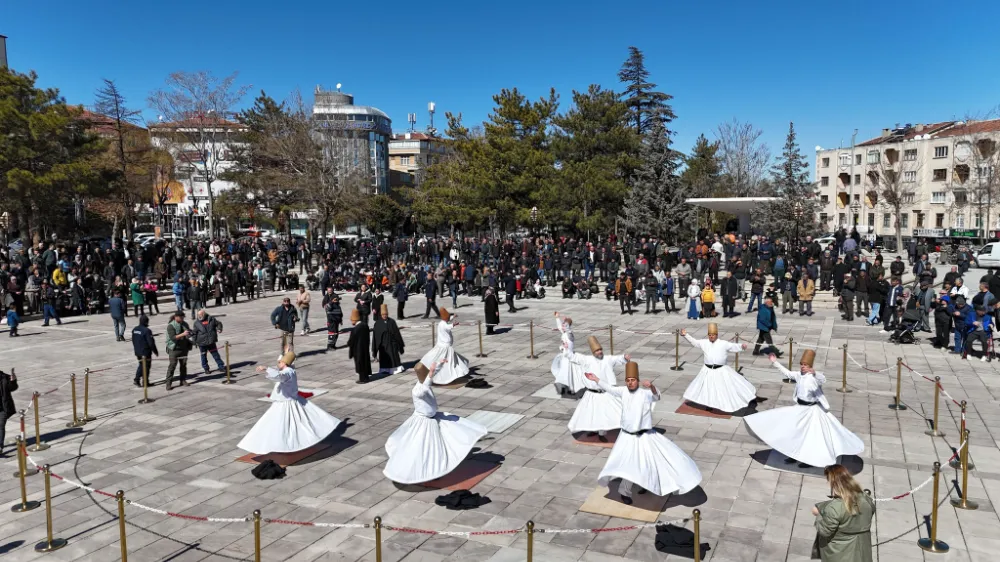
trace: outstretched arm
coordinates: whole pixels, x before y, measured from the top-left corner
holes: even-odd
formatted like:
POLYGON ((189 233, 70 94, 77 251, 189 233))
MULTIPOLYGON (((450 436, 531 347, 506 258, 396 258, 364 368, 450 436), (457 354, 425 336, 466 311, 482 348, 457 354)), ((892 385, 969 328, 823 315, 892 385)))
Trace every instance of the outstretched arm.
POLYGON ((593 382, 597 383, 600 388, 604 391, 614 396, 620 397, 623 391, 621 387, 613 386, 610 385, 605 382, 592 373, 585 373, 585 377, 593 382))
POLYGON ((282 382, 287 382, 290 377, 288 373, 284 370, 280 371, 272 367, 268 367, 265 375, 267 379, 274 380, 278 380, 282 382))
POLYGON ((798 381, 799 373, 790 370, 786 368, 781 364, 777 361, 777 357, 772 353, 769 358, 774 366, 787 378, 793 380, 798 381))

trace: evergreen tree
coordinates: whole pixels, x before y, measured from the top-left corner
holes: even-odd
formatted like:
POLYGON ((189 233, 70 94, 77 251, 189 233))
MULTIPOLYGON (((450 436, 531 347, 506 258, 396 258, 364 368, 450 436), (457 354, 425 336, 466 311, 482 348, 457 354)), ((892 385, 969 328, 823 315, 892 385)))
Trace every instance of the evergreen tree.
POLYGON ((670 137, 661 120, 654 120, 640 148, 640 164, 632 180, 632 189, 625 203, 624 216, 626 223, 634 232, 654 234, 669 240, 675 240, 693 214, 691 207, 685 203, 686 194, 677 172, 681 162, 681 155, 672 149, 670 137))
POLYGON ((795 240, 813 232, 816 226, 817 201, 815 195, 815 185, 809 181, 808 163, 797 142, 794 124, 790 122, 788 132, 782 153, 772 168, 772 176, 767 189, 777 199, 761 207, 759 214, 776 235, 782 236, 795 240))
MULTIPOLYGON (((722 195, 722 167, 719 158, 719 142, 709 141, 703 133, 696 140, 690 154, 685 159, 686 168, 681 175, 681 184, 689 197, 717 197, 722 195)), ((691 212, 696 216, 703 211, 695 209, 691 212)), ((712 212, 710 210, 706 210, 710 217, 712 212)), ((708 224, 712 224, 711 219, 708 224)))
POLYGON ((637 47, 629 46, 630 56, 623 64, 618 74, 619 80, 627 85, 624 94, 625 100, 632 114, 632 120, 637 134, 644 135, 651 129, 653 121, 661 121, 665 127, 676 117, 669 102, 673 96, 655 90, 657 85, 648 81, 649 73, 644 66, 644 54, 637 47))

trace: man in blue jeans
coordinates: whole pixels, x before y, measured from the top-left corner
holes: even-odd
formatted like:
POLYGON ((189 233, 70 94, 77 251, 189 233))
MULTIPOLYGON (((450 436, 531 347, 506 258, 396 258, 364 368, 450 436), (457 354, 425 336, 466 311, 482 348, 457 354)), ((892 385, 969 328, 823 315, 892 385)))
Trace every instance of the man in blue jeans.
POLYGON ((213 317, 207 314, 206 309, 201 309, 196 313, 196 317, 192 327, 192 338, 200 350, 201 364, 206 375, 211 373, 207 358, 210 352, 215 361, 219 370, 224 371, 226 366, 221 358, 217 348, 218 334, 222 332, 223 327, 221 323, 213 317))
POLYGON ((113 321, 117 342, 125 341, 124 335, 126 329, 125 314, 127 306, 120 292, 116 291, 114 295, 108 302, 109 306, 110 315, 113 321))
POLYGON ((43 322, 42 326, 48 326, 50 319, 54 319, 58 325, 62 324, 61 320, 55 308, 58 298, 55 291, 46 279, 43 283, 40 295, 43 306, 43 322))
POLYGON ((751 286, 750 299, 747 311, 748 313, 753 311, 754 302, 756 301, 759 309, 762 305, 762 300, 764 289, 765 277, 758 267, 750 278, 751 286))

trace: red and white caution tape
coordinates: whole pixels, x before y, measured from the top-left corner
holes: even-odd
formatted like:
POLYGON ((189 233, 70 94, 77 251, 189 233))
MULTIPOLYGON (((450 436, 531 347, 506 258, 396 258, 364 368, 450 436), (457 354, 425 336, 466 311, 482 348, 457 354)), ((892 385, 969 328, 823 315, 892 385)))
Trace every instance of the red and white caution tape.
POLYGON ((584 529, 535 529, 536 533, 556 534, 599 533, 625 531, 647 528, 654 528, 660 525, 682 525, 687 523, 691 519, 685 518, 665 522, 659 521, 652 523, 615 527, 584 529))
MULTIPOLYGON (((873 498, 873 501, 877 502, 885 502, 903 499, 916 493, 934 480, 935 476, 931 475, 925 480, 917 486, 909 491, 895 496, 884 498, 873 498)), ((967 446, 967 442, 963 442, 955 451, 953 455, 946 461, 941 464, 946 464, 957 457, 963 449, 967 446)))
POLYGON ((862 369, 869 372, 876 373, 880 373, 885 372, 891 369, 893 367, 889 366, 883 369, 873 369, 864 365, 860 364, 849 352, 847 355, 850 360, 857 366, 862 369))

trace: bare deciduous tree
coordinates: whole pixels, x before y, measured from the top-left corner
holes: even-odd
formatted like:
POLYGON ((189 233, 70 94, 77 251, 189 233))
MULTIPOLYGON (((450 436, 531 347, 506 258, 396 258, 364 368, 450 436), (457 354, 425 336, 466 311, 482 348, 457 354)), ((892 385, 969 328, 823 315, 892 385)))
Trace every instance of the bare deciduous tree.
POLYGON ((736 197, 744 197, 756 195, 770 163, 771 155, 768 146, 760 140, 763 132, 749 123, 742 123, 736 119, 718 125, 716 132, 718 147, 718 156, 721 164, 722 176, 722 183, 729 194, 736 197))
POLYGON ((951 211, 957 211, 969 207, 975 210, 975 215, 981 219, 980 224, 971 223, 977 228, 989 229, 992 207, 1000 201, 1000 178, 996 172, 1000 163, 1000 148, 994 128, 995 122, 977 118, 969 117, 952 128, 949 132, 957 137, 953 148, 953 156, 955 163, 950 180, 950 185, 953 196, 951 211))
POLYGON ((869 191, 864 194, 873 204, 891 212, 894 219, 897 249, 902 249, 902 216, 905 209, 913 208, 919 201, 919 193, 917 181, 921 165, 916 158, 907 156, 901 145, 888 144, 884 146, 879 145, 874 148, 876 154, 875 161, 869 160, 866 166, 867 185, 870 185, 869 191))

